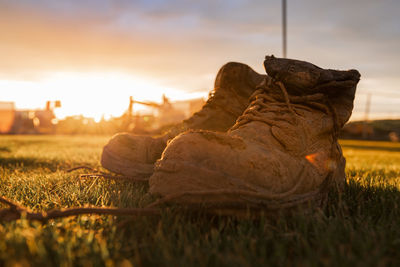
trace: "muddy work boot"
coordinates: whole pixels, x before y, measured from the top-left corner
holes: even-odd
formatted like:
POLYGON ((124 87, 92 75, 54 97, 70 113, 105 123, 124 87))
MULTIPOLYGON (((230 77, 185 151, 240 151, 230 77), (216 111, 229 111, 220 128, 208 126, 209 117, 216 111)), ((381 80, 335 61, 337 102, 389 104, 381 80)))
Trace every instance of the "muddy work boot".
POLYGON ((161 158, 156 164, 155 171, 149 180, 150 193, 161 195, 170 202, 190 206, 196 205, 207 206, 208 210, 232 214, 239 210, 256 209, 265 211, 296 207, 302 204, 309 205, 310 201, 319 205, 327 195, 327 189, 334 183, 341 185, 345 180, 345 161, 337 140, 338 131, 350 117, 356 88, 360 75, 356 70, 342 71, 323 69, 303 61, 266 57, 265 66, 268 75, 251 97, 251 103, 233 127, 226 133, 196 130, 183 133, 170 141, 161 158))
POLYGON ((111 138, 107 145, 104 147, 101 159, 102 166, 110 171, 128 176, 143 177, 149 176, 153 173, 154 162, 159 159, 168 141, 180 133, 190 129, 203 129, 215 131, 227 131, 235 122, 237 118, 241 115, 248 105, 249 98, 255 90, 256 86, 261 83, 266 75, 261 75, 257 73, 248 66, 240 63, 231 62, 224 65, 219 71, 216 77, 214 89, 206 103, 199 112, 195 113, 192 117, 184 121, 162 136, 155 138, 149 136, 135 135, 128 133, 120 133, 111 138))

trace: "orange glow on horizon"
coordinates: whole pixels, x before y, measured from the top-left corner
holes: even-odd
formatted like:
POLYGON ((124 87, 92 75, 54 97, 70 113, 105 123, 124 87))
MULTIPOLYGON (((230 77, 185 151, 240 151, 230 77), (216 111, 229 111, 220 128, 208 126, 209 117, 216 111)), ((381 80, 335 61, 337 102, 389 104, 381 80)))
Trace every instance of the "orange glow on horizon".
MULTIPOLYGON (((156 82, 119 73, 82 73, 61 72, 52 74, 46 79, 38 81, 8 81, 0 80, 0 88, 2 88, 2 101, 13 101, 18 109, 43 109, 47 100, 61 100, 61 108, 54 109, 56 116, 60 119, 74 115, 82 115, 99 121, 102 117, 107 118, 120 116, 127 110, 129 103, 129 97, 131 96, 136 100, 144 101, 161 102, 163 93, 172 100, 181 100, 193 98, 204 97, 207 92, 188 93, 172 88, 164 87, 156 82)), ((145 112, 147 108, 140 105, 134 105, 134 111, 145 112)))

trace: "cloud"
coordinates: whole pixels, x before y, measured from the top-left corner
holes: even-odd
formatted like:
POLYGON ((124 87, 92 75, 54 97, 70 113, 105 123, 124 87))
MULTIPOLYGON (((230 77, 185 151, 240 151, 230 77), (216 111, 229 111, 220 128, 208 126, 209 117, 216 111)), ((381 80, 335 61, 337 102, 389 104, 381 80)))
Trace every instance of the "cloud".
MULTIPOLYGON (((187 10, 183 7, 177 8, 139 3, 113 6, 109 13, 98 10, 98 5, 93 5, 94 11, 89 13, 89 0, 76 13, 76 6, 63 4, 52 4, 47 1, 40 1, 41 5, 35 6, 29 1, 24 1, 27 6, 15 5, 8 5, 7 10, 2 6, 0 30, 4 33, 0 47, 0 52, 4 60, 0 62, 1 77, 34 77, 55 70, 102 71, 107 70, 122 71, 145 75, 153 75, 170 83, 193 80, 193 74, 200 73, 204 77, 209 77, 209 73, 216 73, 220 66, 230 60, 234 60, 247 62, 250 58, 257 64, 260 71, 266 43, 276 42, 277 38, 260 35, 262 31, 277 31, 279 27, 259 25, 253 28, 250 23, 240 23, 236 17, 234 23, 229 22, 235 17, 234 12, 228 16, 221 15, 222 22, 218 23, 217 14, 223 11, 224 6, 213 5, 217 9, 210 13, 211 17, 203 17, 210 8, 203 5, 187 10)), ((212 83, 208 79, 193 84, 198 88, 209 87, 212 83)), ((180 84, 179 86, 188 87, 188 84, 180 84)))

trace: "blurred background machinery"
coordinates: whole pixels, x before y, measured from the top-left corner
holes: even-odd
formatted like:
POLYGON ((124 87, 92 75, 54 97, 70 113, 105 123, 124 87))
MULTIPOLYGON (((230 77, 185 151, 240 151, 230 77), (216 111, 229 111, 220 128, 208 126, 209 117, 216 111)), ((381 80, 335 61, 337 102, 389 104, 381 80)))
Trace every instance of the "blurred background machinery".
POLYGON ((53 110, 56 108, 61 107, 61 102, 57 100, 58 101, 47 101, 44 109, 30 110, 16 110, 14 102, 0 102, 0 133, 19 134, 50 134, 55 133, 55 127, 57 120, 53 110))

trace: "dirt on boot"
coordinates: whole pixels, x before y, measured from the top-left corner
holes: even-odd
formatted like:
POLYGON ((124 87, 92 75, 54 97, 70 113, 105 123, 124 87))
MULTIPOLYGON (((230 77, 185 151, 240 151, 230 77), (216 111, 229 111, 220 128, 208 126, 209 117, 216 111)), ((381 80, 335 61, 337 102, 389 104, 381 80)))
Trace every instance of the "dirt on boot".
POLYGON ((196 113, 190 118, 178 125, 162 136, 155 138, 148 136, 129 134, 131 133, 120 133, 112 137, 103 149, 101 160, 102 166, 110 171, 128 176, 143 177, 149 177, 153 172, 154 162, 159 159, 168 141, 180 133, 192 129, 201 129, 226 132, 235 122, 237 118, 241 115, 248 105, 249 98, 255 90, 257 85, 267 76, 259 74, 246 65, 241 63, 231 62, 224 65, 217 74, 214 86, 214 90, 210 93, 210 97, 200 111, 196 113))
POLYGON ((160 195, 171 202, 188 206, 205 205, 209 211, 233 213, 249 209, 262 210, 277 210, 296 207, 302 204, 312 204, 320 205, 326 197, 328 189, 334 185, 343 186, 345 179, 345 160, 337 140, 338 132, 351 115, 356 87, 360 76, 356 70, 345 71, 329 70, 323 69, 304 61, 266 57, 265 67, 269 75, 253 94, 250 105, 232 128, 226 133, 206 131, 190 131, 177 136, 169 143, 149 180, 151 193, 160 195))

